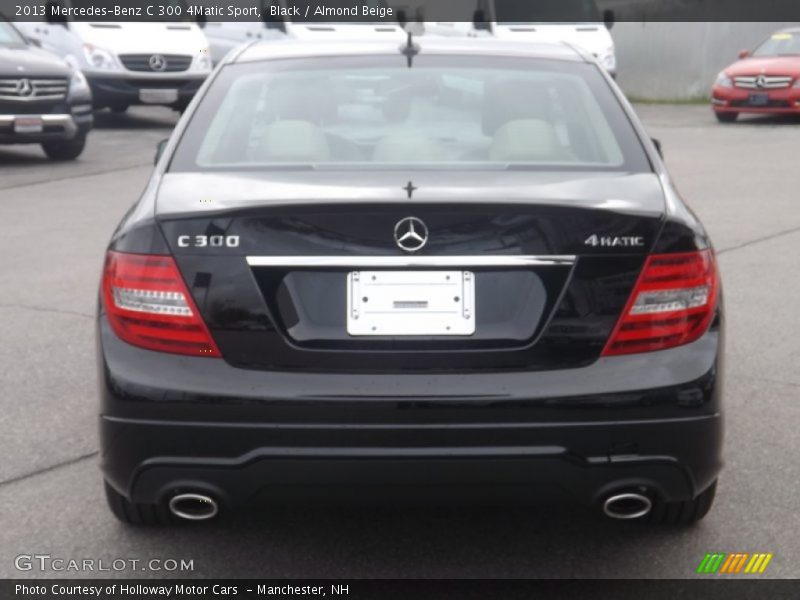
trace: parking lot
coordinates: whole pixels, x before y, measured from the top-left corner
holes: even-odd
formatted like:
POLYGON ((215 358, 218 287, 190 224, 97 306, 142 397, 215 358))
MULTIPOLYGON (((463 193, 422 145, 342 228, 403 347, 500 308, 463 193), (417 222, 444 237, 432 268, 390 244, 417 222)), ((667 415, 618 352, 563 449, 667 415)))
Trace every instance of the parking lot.
POLYGON ((800 319, 795 306, 800 295, 800 214, 800 121, 746 118, 733 125, 718 125, 706 105, 639 105, 638 110, 652 136, 659 138, 677 186, 708 228, 719 253, 727 311, 726 401, 727 405, 726 462, 712 513, 695 528, 683 530, 606 521, 594 514, 570 507, 421 509, 281 508, 254 514, 238 514, 206 524, 163 529, 123 527, 106 509, 98 467, 93 315, 104 248, 118 220, 140 193, 150 172, 156 143, 168 135, 178 115, 166 109, 133 109, 126 115, 99 114, 85 154, 75 163, 49 163, 37 147, 0 147, 0 316, 0 380, 2 384, 0 487, 0 575, 4 577, 121 575, 147 577, 170 575, 221 577, 691 577, 706 552, 773 552, 766 576, 797 577, 800 552, 798 501, 800 428, 800 319), (67 559, 191 559, 195 570, 189 574, 154 571, 92 573, 16 571, 13 558, 21 554, 44 554, 67 559))

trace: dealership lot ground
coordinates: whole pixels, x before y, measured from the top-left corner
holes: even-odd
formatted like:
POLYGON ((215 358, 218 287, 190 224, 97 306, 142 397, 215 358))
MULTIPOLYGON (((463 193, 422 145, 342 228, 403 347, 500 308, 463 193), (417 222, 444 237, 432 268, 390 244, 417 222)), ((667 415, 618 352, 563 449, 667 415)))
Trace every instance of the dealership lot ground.
POLYGON ((706 552, 773 552, 767 576, 800 576, 800 506, 796 497, 800 479, 800 320, 796 306, 800 293, 800 120, 745 119, 734 125, 718 125, 706 106, 641 105, 637 108, 651 134, 662 141, 667 162, 679 188, 709 229, 719 254, 728 318, 726 393, 727 410, 726 461, 714 510, 697 528, 680 530, 608 522, 582 510, 563 507, 506 508, 362 509, 285 508, 235 516, 196 527, 128 529, 117 523, 106 509, 97 463, 93 316, 104 247, 116 223, 139 194, 149 174, 156 142, 168 136, 176 115, 165 109, 140 109, 123 116, 100 114, 85 155, 75 164, 47 162, 37 147, 0 147, 0 394, 0 456, 0 577, 121 575, 151 577, 167 575, 156 570, 97 573, 16 571, 13 558, 21 554, 45 554, 64 559, 178 559, 193 560, 194 572, 171 575, 262 577, 691 577, 706 552))

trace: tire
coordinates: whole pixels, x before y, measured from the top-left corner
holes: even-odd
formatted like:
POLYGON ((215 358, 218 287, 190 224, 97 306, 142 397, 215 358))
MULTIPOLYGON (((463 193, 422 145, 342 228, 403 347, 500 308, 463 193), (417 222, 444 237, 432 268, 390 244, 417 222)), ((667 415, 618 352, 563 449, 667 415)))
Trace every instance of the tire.
POLYGON ((108 483, 104 481, 105 493, 109 509, 118 520, 128 525, 141 526, 161 526, 168 525, 174 522, 166 506, 133 503, 113 489, 108 483))
POLYGON ((41 144, 44 152, 50 159, 57 160, 73 160, 79 157, 82 153, 86 144, 86 136, 84 135, 69 141, 49 142, 45 142, 41 144))
POLYGON ((715 115, 718 121, 722 123, 731 123, 736 121, 738 117, 739 113, 733 112, 715 112, 715 115))
POLYGON ((703 519, 711 509, 715 496, 717 484, 716 479, 710 486, 693 500, 676 502, 655 502, 653 509, 647 519, 654 524, 662 525, 685 526, 691 525, 703 519))

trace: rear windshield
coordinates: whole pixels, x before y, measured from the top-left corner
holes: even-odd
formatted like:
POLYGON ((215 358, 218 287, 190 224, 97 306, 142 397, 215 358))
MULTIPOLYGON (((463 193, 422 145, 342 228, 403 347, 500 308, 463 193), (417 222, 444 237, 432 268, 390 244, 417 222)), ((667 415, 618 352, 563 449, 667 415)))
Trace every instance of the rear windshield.
POLYGON ((547 168, 646 171, 650 167, 621 106, 594 65, 553 60, 416 57, 411 68, 403 56, 389 57, 269 61, 225 66, 195 112, 173 158, 171 170, 245 170, 288 167, 325 168, 400 168, 411 165, 417 168, 547 168))

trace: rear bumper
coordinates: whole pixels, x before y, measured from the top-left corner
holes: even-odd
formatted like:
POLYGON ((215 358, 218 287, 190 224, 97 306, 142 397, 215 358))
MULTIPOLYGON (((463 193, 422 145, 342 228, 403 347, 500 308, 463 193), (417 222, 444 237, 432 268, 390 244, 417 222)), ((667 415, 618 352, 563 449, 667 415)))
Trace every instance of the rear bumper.
POLYGON ((173 356, 134 348, 115 338, 101 316, 99 328, 102 411, 100 422, 103 475, 116 490, 138 503, 162 502, 178 491, 204 490, 231 507, 259 501, 317 497, 382 498, 425 501, 441 495, 457 499, 568 499, 589 506, 615 489, 644 485, 666 500, 689 500, 704 490, 719 474, 723 431, 720 400, 721 335, 717 327, 693 344, 656 353, 601 359, 589 367, 558 372, 362 375, 291 374, 237 369, 218 359, 173 356))
POLYGON ((103 466, 110 483, 136 502, 162 502, 178 491, 204 491, 221 500, 225 506, 240 506, 259 501, 288 501, 311 496, 323 489, 325 498, 391 498, 404 501, 435 499, 453 494, 460 499, 507 500, 565 499, 592 506, 613 491, 642 485, 668 500, 688 500, 704 489, 716 477, 722 429, 719 415, 670 421, 527 424, 482 427, 448 426, 425 428, 329 426, 319 427, 257 425, 225 423, 149 422, 102 418, 102 440, 113 452, 104 454, 103 466), (130 471, 119 473, 113 461, 121 447, 141 444, 165 453, 144 459, 130 471), (205 451, 203 456, 196 456, 199 442, 205 451))

